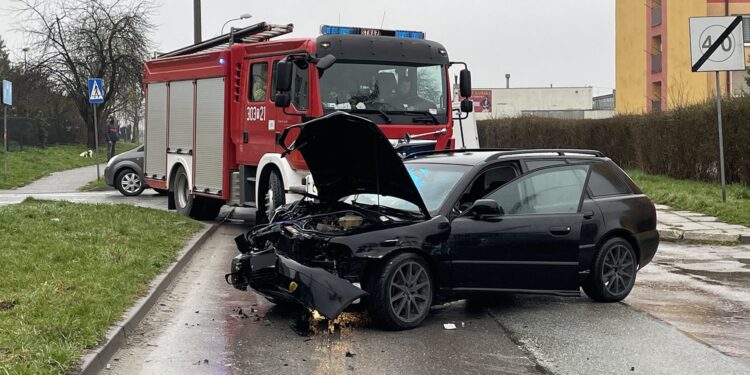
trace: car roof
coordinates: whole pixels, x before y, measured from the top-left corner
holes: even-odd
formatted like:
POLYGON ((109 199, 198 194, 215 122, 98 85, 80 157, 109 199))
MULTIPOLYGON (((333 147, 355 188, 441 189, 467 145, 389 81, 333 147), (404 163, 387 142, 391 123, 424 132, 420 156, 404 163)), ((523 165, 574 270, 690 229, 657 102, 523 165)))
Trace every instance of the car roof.
POLYGON ((460 150, 451 150, 420 152, 408 156, 404 158, 404 162, 425 162, 446 164, 476 165, 496 160, 509 159, 542 158, 550 159, 575 157, 577 159, 605 159, 604 153, 596 150, 574 149, 466 149, 460 150))

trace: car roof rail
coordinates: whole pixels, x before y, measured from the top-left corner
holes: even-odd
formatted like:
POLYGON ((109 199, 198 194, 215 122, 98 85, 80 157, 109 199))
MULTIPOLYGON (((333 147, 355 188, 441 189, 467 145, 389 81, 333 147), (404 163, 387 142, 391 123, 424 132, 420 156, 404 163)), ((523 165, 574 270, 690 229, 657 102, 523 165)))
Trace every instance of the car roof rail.
POLYGON ((597 157, 606 157, 602 152, 597 150, 581 149, 514 149, 516 150, 502 151, 497 153, 487 158, 485 161, 497 160, 498 159, 505 156, 515 155, 532 154, 554 153, 558 156, 564 156, 570 154, 580 154, 589 155, 597 157))
POLYGON ((439 150, 421 151, 410 154, 404 157, 403 159, 407 159, 419 156, 435 155, 456 153, 473 152, 504 152, 518 150, 517 148, 468 148, 466 149, 453 149, 439 150))

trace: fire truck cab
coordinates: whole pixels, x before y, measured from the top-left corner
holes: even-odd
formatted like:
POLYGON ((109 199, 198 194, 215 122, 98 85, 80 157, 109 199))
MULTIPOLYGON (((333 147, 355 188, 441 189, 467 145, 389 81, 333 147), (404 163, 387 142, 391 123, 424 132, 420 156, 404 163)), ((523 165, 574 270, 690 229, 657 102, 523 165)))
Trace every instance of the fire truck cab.
MULTIPOLYGON (((446 49, 441 44, 424 39, 424 33, 322 25, 320 36, 314 38, 270 40, 293 31, 293 26, 260 23, 243 29, 232 29, 229 34, 161 55, 145 63, 143 78, 146 96, 145 161, 144 175, 149 186, 169 191, 169 206, 186 215, 200 219, 214 219, 223 204, 257 207, 256 221, 260 223, 268 221, 276 207, 301 198, 300 189, 312 190, 305 163, 298 153, 284 154, 278 138, 286 128, 335 111, 344 111, 372 120, 401 152, 454 148, 453 126, 454 118, 448 69, 453 64, 464 65, 460 73, 461 115, 470 112, 470 75, 465 63, 450 63, 446 49)), ((288 145, 296 136, 290 131, 288 145)))

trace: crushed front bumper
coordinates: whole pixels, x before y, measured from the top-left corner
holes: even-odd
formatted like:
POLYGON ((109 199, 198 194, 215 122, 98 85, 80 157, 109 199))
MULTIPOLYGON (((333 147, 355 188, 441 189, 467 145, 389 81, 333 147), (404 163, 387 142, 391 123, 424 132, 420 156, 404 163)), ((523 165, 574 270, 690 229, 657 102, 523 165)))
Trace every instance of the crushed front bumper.
POLYGON ((225 275, 226 281, 237 289, 246 290, 248 286, 273 301, 278 300, 296 302, 318 312, 329 319, 334 319, 351 303, 367 294, 366 292, 347 281, 319 268, 308 267, 270 250, 261 252, 252 252, 238 255, 231 262, 230 273, 225 275))

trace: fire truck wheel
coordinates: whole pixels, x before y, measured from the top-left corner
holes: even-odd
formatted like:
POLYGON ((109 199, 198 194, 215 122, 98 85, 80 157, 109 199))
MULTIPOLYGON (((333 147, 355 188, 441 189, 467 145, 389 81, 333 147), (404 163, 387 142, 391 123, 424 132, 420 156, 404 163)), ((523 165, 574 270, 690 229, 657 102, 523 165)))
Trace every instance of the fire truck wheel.
POLYGON ((174 188, 174 201, 177 212, 184 216, 193 217, 194 196, 192 195, 186 173, 184 169, 180 168, 175 175, 174 188))
POLYGON ((256 214, 256 223, 260 224, 264 223, 268 223, 275 209, 285 204, 285 198, 283 182, 277 171, 271 171, 268 177, 268 182, 262 191, 265 191, 261 204, 256 214))

